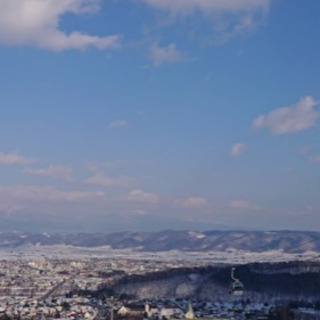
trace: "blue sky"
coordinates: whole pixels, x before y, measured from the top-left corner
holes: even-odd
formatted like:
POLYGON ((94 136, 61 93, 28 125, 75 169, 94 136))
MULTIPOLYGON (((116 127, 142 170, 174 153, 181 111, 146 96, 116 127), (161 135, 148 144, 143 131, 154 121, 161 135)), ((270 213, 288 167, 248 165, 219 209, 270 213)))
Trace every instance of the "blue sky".
POLYGON ((319 104, 320 4, 317 0, 84 0, 0 0, 0 177, 0 229, 94 231, 183 229, 288 229, 319 230, 320 220, 320 108, 319 104))

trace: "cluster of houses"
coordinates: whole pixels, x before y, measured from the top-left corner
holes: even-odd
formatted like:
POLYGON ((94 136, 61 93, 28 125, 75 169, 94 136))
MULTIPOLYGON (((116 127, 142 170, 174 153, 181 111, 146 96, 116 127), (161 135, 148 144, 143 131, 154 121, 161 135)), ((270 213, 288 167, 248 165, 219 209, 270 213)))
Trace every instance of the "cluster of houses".
POLYGON ((180 299, 164 300, 160 299, 147 303, 143 304, 143 301, 139 302, 124 303, 124 304, 117 308, 117 317, 125 319, 159 319, 157 320, 174 319, 189 320, 194 319, 203 320, 207 319, 214 320, 225 320, 229 319, 238 320, 248 319, 255 320, 266 320, 270 311, 274 306, 267 303, 253 303, 241 301, 215 302, 192 301, 192 303, 187 300, 180 299))
POLYGON ((34 320, 41 319, 82 319, 91 320, 95 319, 98 313, 98 307, 92 304, 88 298, 78 297, 74 299, 48 299, 44 301, 25 299, 15 302, 8 302, 0 307, 0 318, 19 319, 27 320, 30 319, 34 320))
POLYGON ((186 312, 184 312, 179 306, 175 305, 160 306, 156 304, 125 304, 119 308, 117 312, 117 315, 124 318, 129 317, 141 316, 142 314, 144 318, 153 319, 170 319, 174 318, 177 319, 181 319, 185 318, 190 320, 195 318, 195 316, 191 305, 190 303, 186 312))

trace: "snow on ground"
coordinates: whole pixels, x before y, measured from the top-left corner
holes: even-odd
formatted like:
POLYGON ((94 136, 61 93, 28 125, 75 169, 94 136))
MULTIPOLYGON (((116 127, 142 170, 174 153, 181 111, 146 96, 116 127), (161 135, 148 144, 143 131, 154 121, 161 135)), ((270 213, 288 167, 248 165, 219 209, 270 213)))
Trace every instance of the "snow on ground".
POLYGON ((206 252, 182 251, 174 250, 162 252, 146 252, 128 249, 113 249, 108 246, 90 248, 84 247, 76 247, 64 245, 53 245, 49 246, 31 245, 23 247, 6 249, 0 248, 0 260, 36 259, 40 257, 55 258, 76 258, 80 259, 97 258, 108 258, 143 259, 162 261, 196 261, 211 264, 244 264, 256 262, 275 262, 315 260, 320 261, 319 253, 310 251, 303 253, 296 254, 286 253, 280 250, 273 250, 262 252, 251 252, 232 249, 228 249, 224 251, 210 251, 206 252))

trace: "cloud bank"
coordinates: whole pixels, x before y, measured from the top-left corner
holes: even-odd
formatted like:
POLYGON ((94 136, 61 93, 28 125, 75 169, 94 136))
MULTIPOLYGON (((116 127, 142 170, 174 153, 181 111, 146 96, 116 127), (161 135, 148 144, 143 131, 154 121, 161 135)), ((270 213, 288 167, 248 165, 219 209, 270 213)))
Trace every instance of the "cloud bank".
POLYGON ((31 208, 33 203, 40 210, 51 208, 52 204, 63 203, 63 204, 70 203, 78 203, 82 201, 96 200, 99 198, 104 198, 105 194, 100 191, 93 191, 95 192, 73 190, 69 191, 62 190, 49 186, 21 185, 16 185, 14 186, 0 186, 0 213, 11 214, 27 210, 31 208))
POLYGON ((69 202, 77 201, 85 199, 89 199, 103 196, 104 194, 100 192, 71 191, 64 191, 54 188, 50 186, 46 186, 22 185, 15 186, 0 186, 0 199, 11 199, 17 201, 54 201, 71 201, 69 202))

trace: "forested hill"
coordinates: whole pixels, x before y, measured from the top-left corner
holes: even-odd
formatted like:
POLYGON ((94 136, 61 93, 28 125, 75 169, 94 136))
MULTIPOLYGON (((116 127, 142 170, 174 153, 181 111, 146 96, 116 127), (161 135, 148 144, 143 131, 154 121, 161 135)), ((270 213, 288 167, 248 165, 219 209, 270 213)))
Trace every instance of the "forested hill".
MULTIPOLYGON (((150 273, 142 275, 128 275, 121 278, 111 286, 116 292, 125 292, 142 298, 159 297, 186 297, 190 296, 194 297, 203 298, 213 297, 217 299, 229 295, 230 275, 230 266, 208 266, 210 267, 187 268, 180 268, 150 273)), ((320 262, 307 262, 265 263, 257 263, 237 266, 236 271, 237 276, 242 282, 245 288, 245 293, 242 298, 247 298, 257 295, 282 298, 288 297, 292 298, 300 296, 307 300, 310 297, 319 299, 320 273, 320 262)))

